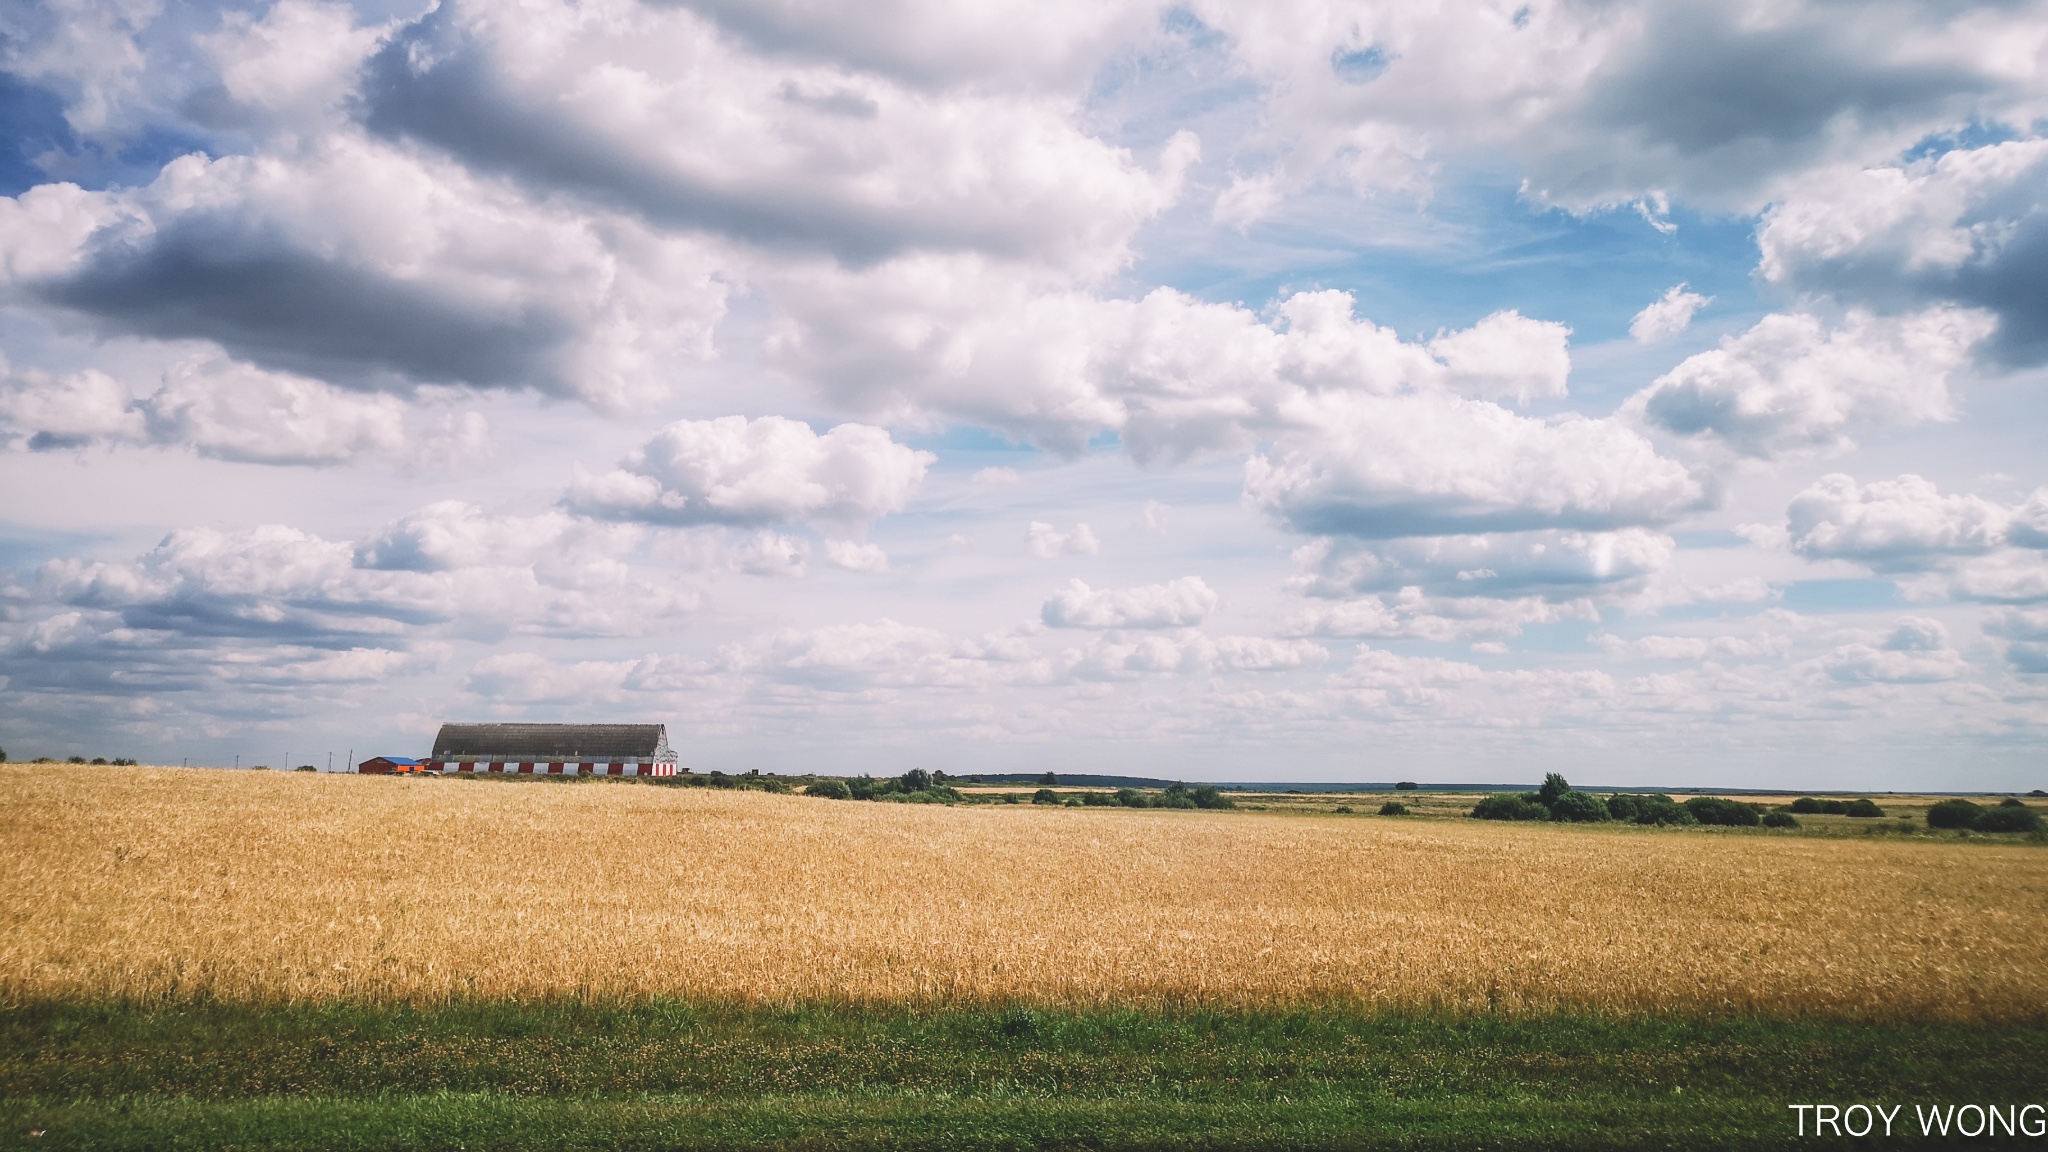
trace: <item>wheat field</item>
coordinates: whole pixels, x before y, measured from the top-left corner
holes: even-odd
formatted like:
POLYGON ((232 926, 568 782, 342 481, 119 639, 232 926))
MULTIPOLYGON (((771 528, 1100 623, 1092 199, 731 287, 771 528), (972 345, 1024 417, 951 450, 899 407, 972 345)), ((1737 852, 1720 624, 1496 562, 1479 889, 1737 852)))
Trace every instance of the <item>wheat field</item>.
POLYGON ((239 1002, 673 996, 757 1003, 1049 1004, 1274 1008, 1326 1005, 1444 1010, 1752 1013, 1873 1019, 2035 1020, 2048 998, 2048 852, 2037 847, 1680 831, 1143 810, 893 805, 611 782, 562 785, 198 770, 0 766, 0 1000, 215 998, 239 1002))

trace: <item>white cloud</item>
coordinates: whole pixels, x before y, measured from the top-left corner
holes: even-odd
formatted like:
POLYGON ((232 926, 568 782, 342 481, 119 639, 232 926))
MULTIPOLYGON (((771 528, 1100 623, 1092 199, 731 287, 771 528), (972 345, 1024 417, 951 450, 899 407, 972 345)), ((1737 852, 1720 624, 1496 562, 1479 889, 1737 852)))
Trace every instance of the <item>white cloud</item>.
POLYGON ((1284 438, 1274 452, 1252 457, 1244 473, 1247 496, 1276 520, 1299 532, 1375 538, 1549 528, 1602 529, 1667 521, 1701 503, 1703 490, 1681 465, 1659 456, 1645 438, 1618 422, 1578 419, 1549 423, 1520 417, 1490 403, 1436 395, 1385 397, 1335 392, 1307 399, 1295 409, 1302 431, 1284 438))
POLYGON ((1685 331, 1690 325, 1694 315, 1699 309, 1712 302, 1712 298, 1688 291, 1686 284, 1682 283, 1672 287, 1658 300, 1645 307, 1633 317, 1629 329, 1631 337, 1640 343, 1653 343, 1673 337, 1685 331))
POLYGON ((1570 599, 1634 588, 1668 564, 1675 548, 1671 538, 1646 529, 1632 528, 1611 532, 1592 533, 1549 530, 1532 532, 1408 538, 1367 543, 1322 539, 1297 549, 1293 557, 1299 572, 1288 587, 1308 595, 1336 598, 1415 587, 1432 596, 1508 598, 1535 594, 1555 599, 1570 599))
POLYGON ((1811 557, 1852 559, 1882 570, 1923 568, 1945 556, 1983 555, 2005 544, 2013 512, 1974 495, 1941 495, 1934 484, 1913 474, 1860 487, 1851 476, 1831 473, 1795 497, 1787 509, 1787 534, 1792 550, 1811 557))
POLYGON ((105 373, 91 369, 59 376, 33 369, 0 376, 0 422, 24 438, 31 448, 73 447, 100 441, 139 441, 145 436, 145 420, 129 387, 105 373))
POLYGON ((1054 627, 1102 629, 1188 627, 1200 624, 1219 605, 1220 597, 1199 577, 1189 576, 1164 583, 1120 589, 1093 590, 1078 578, 1046 601, 1041 614, 1045 624, 1054 627))
POLYGON ((865 573, 880 573, 888 570, 889 562, 886 552, 878 545, 847 540, 832 540, 827 543, 826 550, 828 559, 838 567, 865 573))
POLYGON ((406 445, 405 406, 393 396, 352 394, 310 378, 271 372, 217 358, 189 358, 166 371, 162 388, 144 403, 155 440, 190 444, 203 455, 250 462, 279 464, 336 463, 368 453, 394 454, 406 445))
POLYGON ((2013 608, 1989 614, 1984 625, 1985 633, 2005 639, 2004 651, 2007 661, 2017 671, 2036 674, 2048 673, 2048 610, 2024 611, 2013 608))
POLYGON ((1033 556, 1042 559, 1052 559, 1062 555, 1091 555, 1100 551, 1099 539, 1087 523, 1077 523, 1070 532, 1061 532, 1049 523, 1034 521, 1027 526, 1027 548, 1033 556))
POLYGON ((1852 311, 1843 326, 1830 332, 1812 315, 1773 314, 1714 350, 1694 355, 1630 399, 1623 411, 1679 436, 1711 439, 1742 455, 1763 458, 1843 450, 1851 445, 1850 433, 1871 427, 1951 419, 1948 379, 1992 325, 1983 314, 1938 307, 1906 317, 1887 318, 1852 311))
POLYGON ((1892 631, 1875 644, 1859 643, 1840 646, 1822 660, 1822 667, 1833 680, 1850 683, 1925 683, 1954 679, 1966 670, 1966 663, 1959 654, 1949 647, 1947 630, 1937 621, 1919 617, 1904 617, 1892 631))
POLYGON ((615 406, 663 392, 654 363, 677 353, 708 355, 710 329, 723 314, 727 286, 713 279, 713 244, 703 238, 660 233, 621 216, 529 201, 514 189, 433 155, 337 130, 283 154, 180 157, 144 187, 90 192, 40 187, 0 206, 0 260, 14 292, 50 308, 89 318, 101 332, 155 339, 212 341, 239 361, 353 387, 406 390, 421 382, 528 388, 615 406))
POLYGON ((1215 654, 1218 661, 1227 667, 1244 671, 1284 671, 1319 665, 1329 658, 1328 650, 1312 641, 1301 639, 1286 640, 1251 636, 1226 636, 1215 641, 1215 654))
POLYGON ((821 436, 804 423, 773 415, 753 419, 733 415, 712 420, 685 420, 672 423, 628 458, 623 469, 597 476, 580 473, 567 502, 585 514, 672 524, 771 524, 804 521, 866 521, 901 510, 920 485, 935 456, 896 443, 885 430, 861 424, 840 424, 821 436))
POLYGON ((2044 198, 2041 191, 2048 166, 2048 141, 2027 138, 1974 148, 1958 148, 1910 163, 1830 168, 1814 173, 1767 213, 1758 234, 1761 273, 1771 282, 1806 291, 1824 291, 1885 308, 1913 308, 1937 301, 1985 309, 1999 317, 1993 348, 2009 362, 2032 364, 2048 358, 2048 312, 2043 306, 2044 198))
POLYGON ((495 701, 511 703, 582 703, 617 698, 635 665, 633 661, 584 661, 568 665, 558 664, 531 652, 493 654, 474 664, 463 685, 468 692, 495 701))
POLYGON ((1511 310, 1488 315, 1471 329, 1439 336, 1430 342, 1427 349, 1445 365, 1448 386, 1461 393, 1484 398, 1509 398, 1525 405, 1533 399, 1565 396, 1570 369, 1569 328, 1559 323, 1528 319, 1511 310))
POLYGON ((739 570, 751 575, 800 578, 806 574, 810 547, 803 540, 764 529, 757 532, 738 546, 734 559, 739 570))
POLYGON ((1746 9, 1648 2, 1593 6, 1385 5, 1309 0, 1249 6, 1204 0, 1191 10, 1227 36, 1233 62, 1265 89, 1255 154, 1274 157, 1268 169, 1234 174, 1226 221, 1239 226, 1267 212, 1281 196, 1320 184, 1424 199, 1444 170, 1510 156, 1526 178, 1525 196, 1579 210, 1640 205, 1653 224, 1671 226, 1649 207, 1673 198, 1719 210, 1757 212, 1815 167, 1883 162, 1926 136, 1968 123, 1997 123, 2025 130, 2042 106, 2043 84, 2036 70, 2018 62, 2038 37, 2031 7, 1929 10, 1900 2, 1873 2, 1847 10, 1826 3, 1794 2, 1775 6, 1766 21, 1746 9))

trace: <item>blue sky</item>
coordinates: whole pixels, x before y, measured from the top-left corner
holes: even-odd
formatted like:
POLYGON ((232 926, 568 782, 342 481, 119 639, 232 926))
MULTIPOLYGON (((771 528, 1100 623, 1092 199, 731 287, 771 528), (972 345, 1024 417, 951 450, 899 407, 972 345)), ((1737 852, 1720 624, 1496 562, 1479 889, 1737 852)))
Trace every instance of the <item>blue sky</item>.
POLYGON ((1104 771, 1218 780, 1522 780, 1553 770, 1604 784, 2024 790, 2048 776, 2048 477, 2040 466, 2048 337, 2044 5, 1206 3, 749 5, 726 0, 190 4, 166 0, 46 0, 0 17, 0 742, 8 753, 248 764, 419 752, 442 720, 660 720, 700 771, 1104 771))

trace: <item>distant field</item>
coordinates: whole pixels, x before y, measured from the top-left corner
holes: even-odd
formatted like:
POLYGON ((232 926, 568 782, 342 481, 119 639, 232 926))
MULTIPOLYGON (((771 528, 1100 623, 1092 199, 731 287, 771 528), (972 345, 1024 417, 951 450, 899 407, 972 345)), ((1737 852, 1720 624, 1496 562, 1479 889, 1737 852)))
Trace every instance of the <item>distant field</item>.
POLYGON ((615 782, 555 784, 48 765, 0 767, 0 998, 13 1005, 107 1000, 412 1002, 663 997, 751 1004, 1212 1008, 1727 1014, 1884 1021, 2039 1022, 2048 999, 2048 851, 2037 845, 1894 836, 1793 836, 1746 830, 1625 828, 1092 808, 891 805, 615 782))

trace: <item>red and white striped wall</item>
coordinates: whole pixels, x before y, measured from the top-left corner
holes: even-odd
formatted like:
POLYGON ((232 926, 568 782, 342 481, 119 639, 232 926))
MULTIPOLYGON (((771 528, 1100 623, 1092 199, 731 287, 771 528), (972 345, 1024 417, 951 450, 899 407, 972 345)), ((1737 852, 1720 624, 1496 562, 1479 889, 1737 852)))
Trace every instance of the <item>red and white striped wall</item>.
POLYGON ((630 761, 593 762, 437 761, 424 761, 421 766, 427 771, 445 774, 466 773, 494 773, 548 775, 587 774, 617 776, 651 776, 664 777, 677 775, 677 765, 673 763, 630 761))

